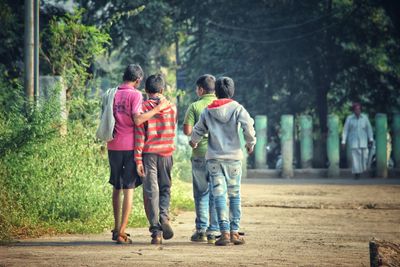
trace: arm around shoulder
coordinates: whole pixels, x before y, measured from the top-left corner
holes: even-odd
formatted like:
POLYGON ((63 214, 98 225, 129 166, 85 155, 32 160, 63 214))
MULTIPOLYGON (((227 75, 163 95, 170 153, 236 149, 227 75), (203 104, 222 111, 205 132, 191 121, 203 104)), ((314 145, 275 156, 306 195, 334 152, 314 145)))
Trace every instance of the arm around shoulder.
POLYGON ((202 139, 202 137, 208 133, 208 129, 206 119, 206 114, 207 110, 204 110, 201 114, 199 120, 194 126, 192 130, 191 137, 191 143, 196 144, 202 139))
POLYGON ((159 113, 160 111, 160 109, 156 106, 155 108, 144 113, 140 114, 135 114, 133 118, 135 125, 138 126, 142 124, 147 121, 155 115, 159 113))

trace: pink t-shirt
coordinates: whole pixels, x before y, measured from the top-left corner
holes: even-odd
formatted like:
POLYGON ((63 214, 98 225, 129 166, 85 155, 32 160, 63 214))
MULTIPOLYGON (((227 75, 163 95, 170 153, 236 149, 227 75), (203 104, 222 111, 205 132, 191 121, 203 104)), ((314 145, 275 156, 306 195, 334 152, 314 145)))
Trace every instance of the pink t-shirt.
POLYGON ((134 114, 138 114, 142 113, 142 105, 143 97, 141 93, 133 87, 126 84, 121 84, 118 89, 115 95, 113 109, 115 120, 114 135, 114 139, 107 143, 108 150, 134 150, 134 123, 133 118, 134 114))

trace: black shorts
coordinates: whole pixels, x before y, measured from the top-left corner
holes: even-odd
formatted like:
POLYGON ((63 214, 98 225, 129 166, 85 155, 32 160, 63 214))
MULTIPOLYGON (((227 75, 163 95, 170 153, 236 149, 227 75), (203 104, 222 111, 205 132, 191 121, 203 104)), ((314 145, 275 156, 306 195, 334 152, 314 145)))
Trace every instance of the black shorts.
POLYGON ((136 165, 134 161, 134 150, 128 151, 118 151, 108 150, 108 154, 110 167, 110 178, 109 183, 113 185, 115 189, 119 190, 122 189, 132 189, 138 186, 142 183, 140 178, 137 172, 136 165))

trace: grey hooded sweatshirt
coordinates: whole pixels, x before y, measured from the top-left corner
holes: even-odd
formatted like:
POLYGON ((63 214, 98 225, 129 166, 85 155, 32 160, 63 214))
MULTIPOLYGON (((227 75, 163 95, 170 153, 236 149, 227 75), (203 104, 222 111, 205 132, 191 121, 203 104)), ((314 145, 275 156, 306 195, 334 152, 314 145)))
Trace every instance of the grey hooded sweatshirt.
POLYGON ((239 134, 240 127, 243 129, 244 137, 247 147, 253 148, 256 142, 254 126, 254 121, 244 107, 235 101, 226 99, 217 99, 201 113, 199 121, 195 125, 192 132, 191 139, 192 143, 198 143, 202 137, 208 134, 208 149, 205 157, 207 160, 212 159, 217 159, 240 160, 243 158, 239 134))

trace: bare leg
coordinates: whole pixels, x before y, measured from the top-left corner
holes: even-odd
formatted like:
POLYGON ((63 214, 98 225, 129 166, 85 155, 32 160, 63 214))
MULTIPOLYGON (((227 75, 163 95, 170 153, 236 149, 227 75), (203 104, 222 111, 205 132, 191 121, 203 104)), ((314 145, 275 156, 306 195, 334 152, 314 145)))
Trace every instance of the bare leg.
POLYGON ((114 216, 114 230, 115 230, 119 231, 120 225, 120 219, 121 205, 120 196, 121 190, 118 190, 114 188, 113 191, 112 196, 112 200, 114 216))
POLYGON ((131 212, 132 207, 133 189, 123 189, 124 199, 123 198, 122 212, 121 225, 119 233, 122 234, 124 234, 129 220, 129 216, 131 212))

